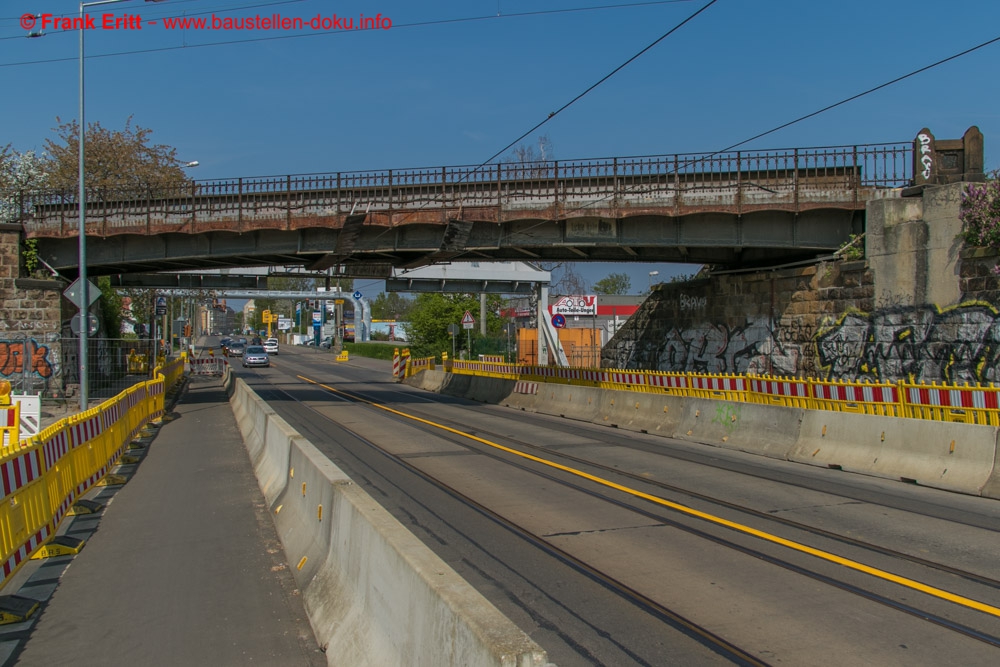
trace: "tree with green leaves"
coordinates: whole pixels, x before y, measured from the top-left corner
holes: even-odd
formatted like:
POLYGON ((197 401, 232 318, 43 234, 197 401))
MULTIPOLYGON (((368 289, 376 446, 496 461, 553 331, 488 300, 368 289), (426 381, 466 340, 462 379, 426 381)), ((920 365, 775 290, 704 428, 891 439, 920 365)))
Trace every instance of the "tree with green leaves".
POLYGON ((370 302, 372 319, 408 321, 412 307, 414 306, 414 300, 398 293, 394 292, 384 292, 379 294, 370 302))
MULTIPOLYGON (((470 336, 474 339, 478 337, 480 298, 478 294, 454 294, 424 293, 418 295, 414 302, 407 328, 413 354, 420 356, 440 355, 442 351, 452 352, 452 339, 448 332, 448 324, 460 325, 464 314, 468 310, 477 320, 477 325, 470 336)), ((487 295, 487 336, 499 337, 503 329, 503 321, 500 316, 502 301, 500 295, 487 295)), ((468 336, 463 329, 456 338, 456 350, 467 349, 468 336)))
POLYGON ((631 287, 631 279, 627 274, 621 273, 612 273, 604 278, 594 283, 594 290, 597 294, 606 295, 624 295, 628 294, 631 287))

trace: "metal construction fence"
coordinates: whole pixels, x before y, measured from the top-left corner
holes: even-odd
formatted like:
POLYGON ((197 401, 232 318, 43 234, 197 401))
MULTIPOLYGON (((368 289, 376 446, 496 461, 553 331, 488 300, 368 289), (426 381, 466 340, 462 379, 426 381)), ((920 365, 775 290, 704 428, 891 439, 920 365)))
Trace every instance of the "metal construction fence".
POLYGON ((129 444, 146 424, 163 418, 165 407, 165 393, 184 377, 184 356, 154 369, 154 378, 136 383, 95 407, 63 419, 42 430, 37 436, 22 440, 17 435, 17 404, 0 406, 0 412, 7 415, 3 444, 0 448, 0 487, 4 500, 0 506, 0 587, 27 560, 54 537, 63 518, 68 515, 77 499, 104 479, 124 454, 129 444))
MULTIPOLYGON (((0 380, 9 381, 14 394, 36 394, 46 398, 64 396, 68 387, 79 384, 79 339, 71 336, 50 335, 40 339, 29 336, 4 334, 0 339, 0 380)), ((89 396, 98 399, 110 398, 131 385, 150 378, 152 369, 157 363, 153 360, 154 342, 148 339, 128 339, 90 338, 88 348, 88 366, 89 396)))
MULTIPOLYGON (((1000 426, 1000 386, 924 384, 901 381, 894 383, 869 383, 761 376, 653 372, 621 369, 597 369, 518 365, 494 361, 446 360, 442 363, 446 372, 514 380, 596 387, 600 388, 800 408, 995 426, 1000 426)), ((430 362, 414 359, 407 367, 407 377, 434 365, 432 357, 430 362)))

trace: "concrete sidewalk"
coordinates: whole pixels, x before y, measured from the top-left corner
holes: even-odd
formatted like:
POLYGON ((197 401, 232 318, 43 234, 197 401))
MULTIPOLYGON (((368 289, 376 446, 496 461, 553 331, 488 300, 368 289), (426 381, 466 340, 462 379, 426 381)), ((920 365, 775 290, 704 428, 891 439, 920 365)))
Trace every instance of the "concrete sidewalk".
POLYGON ((326 665, 326 657, 317 646, 253 472, 220 378, 191 377, 170 417, 151 440, 141 461, 120 471, 131 477, 125 486, 97 489, 86 496, 107 506, 96 514, 67 518, 59 531, 88 541, 79 555, 29 562, 1 592, 42 600, 42 608, 25 623, 0 626, 0 664, 7 665, 326 665))

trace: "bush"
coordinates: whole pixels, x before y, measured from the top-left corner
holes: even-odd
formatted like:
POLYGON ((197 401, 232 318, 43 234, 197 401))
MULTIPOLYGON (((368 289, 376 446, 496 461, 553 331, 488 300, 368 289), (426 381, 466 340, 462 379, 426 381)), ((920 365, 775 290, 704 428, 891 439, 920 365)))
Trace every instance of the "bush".
POLYGON ((404 346, 397 346, 380 343, 344 343, 343 348, 348 351, 349 355, 353 355, 391 361, 393 357, 394 348, 402 350, 404 346))
POLYGON ((963 223, 963 237, 967 244, 1000 249, 1000 171, 994 171, 989 180, 982 184, 970 183, 962 194, 959 217, 963 223))

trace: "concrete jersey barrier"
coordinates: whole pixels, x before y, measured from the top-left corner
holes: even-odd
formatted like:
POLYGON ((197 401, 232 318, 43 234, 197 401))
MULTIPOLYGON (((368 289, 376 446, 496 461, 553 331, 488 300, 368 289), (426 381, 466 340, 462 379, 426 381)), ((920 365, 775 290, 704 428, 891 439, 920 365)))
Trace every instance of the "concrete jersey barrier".
MULTIPOLYGON (((768 405, 556 384, 540 383, 533 393, 515 388, 497 403, 508 407, 712 445, 800 463, 895 479, 967 494, 1000 499, 1000 458, 998 454, 998 427, 982 425, 768 405)), ((496 379, 436 371, 427 371, 405 381, 418 387, 445 394, 480 399, 496 390, 496 379), (481 381, 487 389, 476 387, 481 381)))
POLYGON ((225 380, 233 408, 264 496, 268 503, 319 644, 326 647, 328 665, 376 666, 397 665, 512 667, 542 667, 548 664, 545 652, 313 446, 266 405, 244 382, 227 372, 225 380))

